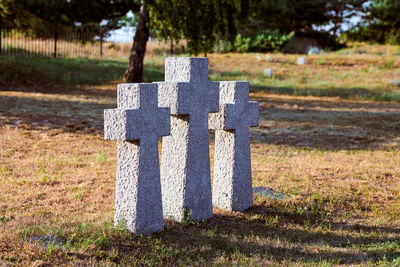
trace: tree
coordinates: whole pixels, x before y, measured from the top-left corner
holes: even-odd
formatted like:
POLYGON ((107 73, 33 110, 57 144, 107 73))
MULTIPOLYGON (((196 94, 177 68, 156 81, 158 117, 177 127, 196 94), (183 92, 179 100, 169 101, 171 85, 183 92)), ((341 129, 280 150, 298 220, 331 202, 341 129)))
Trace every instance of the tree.
POLYGON ((0 16, 4 13, 3 17, 10 22, 10 26, 31 26, 35 24, 36 28, 42 26, 46 28, 69 27, 76 27, 76 25, 90 25, 95 28, 98 29, 101 22, 107 22, 102 28, 109 30, 120 28, 122 25, 120 22, 122 17, 130 11, 133 5, 130 0, 41 0, 2 0, 0 3, 0 16))
POLYGON ((347 33, 349 39, 357 41, 365 41, 381 43, 400 44, 400 0, 370 0, 365 9, 365 15, 362 22, 347 33))
POLYGON ((149 16, 149 12, 146 6, 143 5, 140 10, 139 19, 136 28, 136 32, 134 37, 133 44, 132 48, 130 52, 129 62, 127 71, 125 73, 125 82, 143 82, 143 70, 144 58, 146 50, 147 43, 149 36, 149 30, 147 25, 150 19, 149 16))
POLYGON ((330 30, 333 36, 338 36, 344 23, 349 24, 351 23, 351 19, 356 16, 360 16, 361 14, 365 12, 364 5, 370 0, 332 0, 327 3, 327 10, 329 14, 331 25, 332 25, 330 30))
MULTIPOLYGON (((241 35, 246 36, 255 36, 262 30, 273 30, 277 29, 282 32, 282 28, 280 22, 283 17, 283 15, 286 5, 286 1, 280 0, 253 0, 249 2, 247 21, 240 26, 238 30, 241 35)), ((293 29, 289 29, 286 33, 293 31, 293 29)))
POLYGON ((375 32, 379 32, 383 33, 380 42, 384 42, 395 43, 400 44, 400 0, 374 0, 368 9, 370 13, 370 29, 375 32))
POLYGON ((20 2, 13 0, 0 0, 0 26, 7 27, 17 27, 32 24, 36 22, 37 18, 32 14, 26 10, 20 2))
POLYGON ((312 32, 315 26, 320 26, 329 23, 329 17, 326 11, 328 0, 252 0, 250 2, 248 22, 243 25, 239 31, 244 32, 250 30, 252 33, 261 30, 273 30, 277 29, 281 32, 287 34, 293 31, 297 33, 304 32, 312 32))
POLYGON ((249 18, 246 23, 242 24, 239 30, 242 36, 254 39, 262 31, 268 30, 273 31, 277 29, 282 34, 288 34, 294 31, 296 37, 306 37, 318 40, 318 44, 333 48, 340 47, 338 37, 343 29, 343 25, 350 22, 353 17, 362 14, 364 11, 366 3, 371 2, 368 0, 251 0, 249 8, 249 18))
POLYGON ((246 13, 247 1, 231 0, 173 0, 169 1, 157 0, 139 1, 142 7, 136 15, 139 17, 133 44, 131 51, 128 68, 125 74, 125 80, 128 82, 143 82, 143 62, 147 43, 150 31, 162 39, 168 40, 172 38, 176 41, 183 39, 187 40, 187 48, 190 53, 194 54, 211 51, 216 39, 222 38, 227 39, 233 39, 236 32, 236 24, 246 13))

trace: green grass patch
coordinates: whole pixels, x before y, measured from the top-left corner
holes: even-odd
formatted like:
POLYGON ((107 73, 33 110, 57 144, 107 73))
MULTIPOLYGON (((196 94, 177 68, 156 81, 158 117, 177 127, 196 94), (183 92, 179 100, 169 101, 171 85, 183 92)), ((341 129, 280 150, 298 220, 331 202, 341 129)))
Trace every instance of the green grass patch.
POLYGON ((15 57, 0 57, 0 75, 1 85, 14 84, 54 84, 77 85, 87 85, 98 84, 121 79, 126 68, 127 62, 112 60, 103 60, 83 58, 77 58, 73 59, 67 58, 63 59, 51 58, 37 58, 15 57))

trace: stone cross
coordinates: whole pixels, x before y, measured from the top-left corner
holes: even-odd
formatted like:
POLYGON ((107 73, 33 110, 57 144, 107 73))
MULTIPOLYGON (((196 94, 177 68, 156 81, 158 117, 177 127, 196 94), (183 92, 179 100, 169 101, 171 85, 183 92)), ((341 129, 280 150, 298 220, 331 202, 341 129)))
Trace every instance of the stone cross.
POLYGON ((105 139, 112 140, 118 140, 118 147, 115 212, 115 225, 119 224, 121 220, 125 222, 127 229, 136 234, 147 234, 164 229, 163 221, 160 176, 158 146, 158 136, 164 136, 170 134, 170 116, 168 108, 159 108, 157 98, 157 84, 118 84, 118 108, 104 110, 104 131, 105 139))
POLYGON ((171 107, 171 135, 162 138, 161 178, 163 209, 164 217, 178 221, 188 219, 199 221, 212 217, 211 179, 210 175, 208 121, 208 113, 218 111, 218 102, 219 96, 218 83, 208 81, 208 62, 207 58, 175 57, 165 59, 165 82, 158 83, 159 89, 159 106, 171 107))
POLYGON ((213 206, 227 210, 240 211, 244 211, 253 205, 252 190, 251 163, 250 145, 249 126, 258 126, 259 115, 258 108, 258 102, 254 101, 248 101, 249 97, 249 86, 248 82, 231 82, 220 82, 219 87, 220 96, 219 99, 219 113, 209 114, 209 121, 210 129, 216 130, 215 135, 215 156, 214 167, 213 190, 213 206))

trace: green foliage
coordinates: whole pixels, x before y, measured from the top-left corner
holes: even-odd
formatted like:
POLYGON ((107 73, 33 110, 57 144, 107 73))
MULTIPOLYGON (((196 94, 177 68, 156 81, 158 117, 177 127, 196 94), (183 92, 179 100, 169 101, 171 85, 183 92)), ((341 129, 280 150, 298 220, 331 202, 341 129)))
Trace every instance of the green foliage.
MULTIPOLYGON (((244 36, 256 36, 264 29, 278 30, 285 35, 295 31, 295 36, 300 38, 304 37, 318 40, 319 44, 324 47, 329 47, 334 49, 339 47, 337 36, 340 32, 343 23, 349 23, 354 16, 359 16, 359 12, 363 10, 363 6, 368 0, 272 0, 252 0, 249 6, 249 17, 245 22, 241 24, 238 31, 244 36), (327 41, 326 35, 330 35, 327 41)), ((260 36, 260 40, 265 39, 260 36)))
POLYGON ((400 44, 400 15, 400 0, 371 0, 367 10, 367 15, 364 19, 361 25, 359 25, 350 31, 347 36, 349 40, 360 41, 368 41, 373 43, 394 44, 400 44))
POLYGON ((183 39, 187 40, 187 48, 189 53, 193 54, 197 54, 201 52, 211 52, 216 39, 229 40, 233 40, 236 33, 237 25, 247 10, 247 1, 242 1, 238 0, 232 1, 227 0, 217 1, 202 0, 196 1, 184 0, 176 0, 168 1, 156 0, 147 2, 150 16, 150 20, 149 27, 155 35, 164 40, 173 39, 176 41, 183 39))
POLYGON ((184 208, 182 216, 182 223, 185 225, 190 225, 194 223, 194 222, 191 218, 192 214, 192 210, 188 208, 184 208))
POLYGON ((292 38, 294 36, 294 32, 287 34, 280 34, 278 30, 265 30, 258 34, 252 37, 245 37, 240 34, 237 35, 235 40, 233 46, 227 47, 227 51, 248 52, 261 52, 278 51, 282 49, 292 38))
POLYGON ((348 25, 352 23, 352 18, 357 17, 361 14, 365 12, 365 4, 370 1, 366 0, 331 0, 327 2, 327 14, 330 20, 330 24, 329 29, 332 35, 336 36, 343 31, 341 28, 344 23, 348 24, 348 25))
POLYGON ((254 40, 252 44, 252 48, 250 48, 254 51, 260 52, 273 51, 279 50, 284 46, 291 40, 294 35, 294 31, 286 35, 281 35, 278 30, 271 31, 267 30, 268 31, 262 31, 261 34, 257 35, 254 40))
POLYGON ((231 49, 240 52, 245 52, 250 51, 251 43, 251 38, 249 37, 242 37, 241 33, 240 35, 239 33, 236 37, 234 44, 233 48, 231 49))
POLYGON ((42 28, 60 31, 61 27, 77 27, 77 25, 82 25, 86 28, 90 27, 92 31, 97 29, 97 35, 100 35, 100 22, 102 25, 102 32, 105 33, 113 29, 121 28, 124 24, 123 17, 131 10, 136 10, 140 7, 138 4, 129 0, 87 0, 83 1, 77 0, 22 0, 18 1, 8 0, 0 0, 0 22, 3 27, 19 27, 29 29, 33 27, 35 31, 39 33, 42 28))
POLYGON ((249 35, 256 35, 260 30, 267 29, 277 29, 287 34, 293 31, 298 32, 312 32, 314 26, 319 26, 329 24, 330 17, 328 13, 328 0, 264 0, 258 1, 254 0, 250 1, 249 12, 249 18, 246 23, 242 25, 240 31, 249 35))
POLYGON ((26 10, 20 2, 12 0, 0 0, 0 26, 5 27, 12 27, 28 25, 33 25, 37 23, 37 18, 32 14, 26 10))

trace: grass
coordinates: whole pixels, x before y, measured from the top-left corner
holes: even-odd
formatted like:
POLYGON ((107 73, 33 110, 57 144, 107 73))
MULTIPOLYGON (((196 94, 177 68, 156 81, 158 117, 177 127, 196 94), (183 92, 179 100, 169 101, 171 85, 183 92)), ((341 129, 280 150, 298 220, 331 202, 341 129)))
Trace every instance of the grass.
MULTIPOLYGON (((253 91, 276 94, 303 96, 318 96, 339 97, 345 99, 384 101, 400 101, 400 87, 391 84, 391 80, 400 80, 400 60, 398 56, 400 48, 396 46, 364 46, 360 48, 346 49, 336 52, 317 55, 307 56, 307 65, 296 65, 298 55, 272 54, 241 54, 237 53, 223 54, 212 54, 208 55, 210 66, 210 80, 249 80, 253 91), (265 77, 262 71, 266 68, 271 68, 274 74, 272 78, 265 77)), ((65 86, 96 85, 113 81, 121 81, 127 65, 127 57, 101 59, 97 58, 35 59, 16 56, 17 57, 0 57, 0 87, 4 89, 11 88, 11 90, 27 88, 32 91, 32 86, 40 87, 35 89, 41 91, 67 90, 65 86)), ((145 77, 147 81, 163 81, 164 58, 168 56, 166 45, 160 47, 157 43, 150 42, 145 61, 145 77)))
MULTIPOLYGON (((121 79, 126 61, 115 61, 110 62, 90 59, 46 60, 24 61, 18 58, 0 58, 0 81, 11 74, 5 74, 4 62, 18 71, 18 79, 10 78, 6 85, 2 84, 0 94, 0 249, 0 264, 31 265, 165 265, 332 266, 337 265, 400 266, 400 104, 391 98, 392 102, 363 100, 357 92, 344 96, 340 88, 351 91, 351 78, 346 82, 346 65, 371 57, 373 62, 381 60, 375 47, 366 47, 365 58, 345 54, 325 55, 314 65, 312 57, 307 58, 311 65, 301 66, 302 72, 296 74, 298 66, 290 63, 297 56, 285 55, 271 55, 277 65, 297 75, 292 79, 303 80, 302 73, 320 72, 317 81, 308 81, 323 92, 323 83, 328 76, 339 77, 332 84, 332 92, 338 91, 334 97, 302 96, 276 89, 273 93, 264 85, 252 87, 251 99, 260 101, 260 126, 251 130, 253 186, 266 186, 291 197, 281 201, 255 196, 254 207, 245 212, 230 212, 214 209, 213 219, 194 224, 165 221, 165 231, 149 236, 133 236, 125 230, 123 225, 113 228, 113 213, 116 163, 116 142, 103 141, 103 109, 116 107, 116 83, 121 79), (322 68, 334 60, 341 61, 340 70, 325 73, 322 68), (36 77, 31 83, 20 84, 20 78, 31 78, 27 73, 36 77), (71 80, 62 80, 61 70, 71 73, 71 80), (341 83, 347 83, 349 87, 343 88, 341 83)), ((223 55, 210 55, 213 79, 253 79, 266 62, 258 62, 253 54, 230 54, 228 58, 223 55)), ((162 62, 164 54, 151 53, 147 56, 145 77, 149 81, 163 79, 162 62)), ((382 79, 372 73, 368 83, 362 80, 360 87, 372 92, 382 79)), ((396 70, 382 68, 383 75, 396 74, 396 70)), ((364 77, 365 71, 354 70, 353 77, 364 77)), ((214 142, 211 137, 211 161, 213 157, 214 142)), ((288 84, 288 88, 295 90, 302 87, 288 84)))

